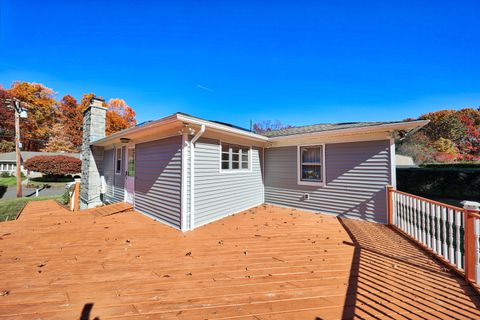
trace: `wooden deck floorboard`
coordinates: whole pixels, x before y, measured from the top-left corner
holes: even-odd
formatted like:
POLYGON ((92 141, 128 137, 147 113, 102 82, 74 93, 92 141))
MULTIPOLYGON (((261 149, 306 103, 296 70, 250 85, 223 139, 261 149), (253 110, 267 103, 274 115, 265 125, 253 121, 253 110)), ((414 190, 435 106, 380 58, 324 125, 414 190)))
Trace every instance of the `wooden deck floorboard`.
POLYGON ((270 206, 261 206, 218 221, 184 234, 133 211, 123 204, 71 213, 52 201, 29 203, 18 220, 0 224, 0 265, 2 272, 0 287, 0 318, 31 319, 80 319, 123 319, 339 319, 343 318, 404 319, 480 319, 480 297, 464 280, 448 270, 402 236, 382 225, 270 206))

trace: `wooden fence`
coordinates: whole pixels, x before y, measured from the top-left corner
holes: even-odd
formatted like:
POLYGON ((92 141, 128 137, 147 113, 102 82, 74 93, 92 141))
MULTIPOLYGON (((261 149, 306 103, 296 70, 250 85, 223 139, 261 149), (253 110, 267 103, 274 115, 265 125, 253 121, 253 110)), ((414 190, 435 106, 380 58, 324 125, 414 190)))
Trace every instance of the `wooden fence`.
POLYGON ((467 281, 480 285, 480 244, 479 240, 480 230, 480 215, 478 211, 465 209, 396 190, 389 186, 388 190, 389 224, 418 243, 441 259, 445 263, 464 275, 467 281))

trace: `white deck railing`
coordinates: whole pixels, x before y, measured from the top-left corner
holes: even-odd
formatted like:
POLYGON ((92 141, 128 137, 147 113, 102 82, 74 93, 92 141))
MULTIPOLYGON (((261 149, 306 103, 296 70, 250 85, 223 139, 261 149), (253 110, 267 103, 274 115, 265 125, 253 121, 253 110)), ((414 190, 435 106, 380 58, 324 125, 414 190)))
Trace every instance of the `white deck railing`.
POLYGON ((478 212, 446 204, 399 191, 389 187, 388 191, 389 215, 389 224, 431 251, 448 264, 464 274, 467 280, 480 284, 480 216, 478 212))

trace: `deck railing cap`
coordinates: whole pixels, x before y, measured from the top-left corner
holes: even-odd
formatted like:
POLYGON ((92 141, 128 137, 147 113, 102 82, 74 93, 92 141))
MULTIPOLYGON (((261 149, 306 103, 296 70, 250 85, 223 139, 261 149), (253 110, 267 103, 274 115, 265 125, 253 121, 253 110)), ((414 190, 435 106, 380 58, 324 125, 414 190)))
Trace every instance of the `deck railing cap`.
POLYGON ((478 211, 480 210, 480 203, 478 202, 465 200, 460 203, 462 204, 464 209, 478 211))

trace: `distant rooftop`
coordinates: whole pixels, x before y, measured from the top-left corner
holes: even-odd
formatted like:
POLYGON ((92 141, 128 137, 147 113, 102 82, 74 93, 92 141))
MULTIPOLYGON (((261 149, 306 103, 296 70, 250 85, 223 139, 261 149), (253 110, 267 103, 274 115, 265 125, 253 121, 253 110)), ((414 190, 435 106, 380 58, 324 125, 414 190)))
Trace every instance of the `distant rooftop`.
POLYGON ((269 137, 276 137, 293 135, 300 134, 319 132, 327 131, 331 131, 343 129, 357 128, 375 126, 379 125, 401 123, 405 121, 392 121, 390 122, 355 122, 335 123, 331 123, 317 124, 301 126, 293 127, 278 130, 266 131, 259 134, 269 137))

